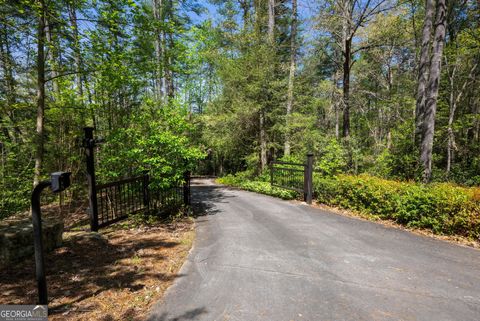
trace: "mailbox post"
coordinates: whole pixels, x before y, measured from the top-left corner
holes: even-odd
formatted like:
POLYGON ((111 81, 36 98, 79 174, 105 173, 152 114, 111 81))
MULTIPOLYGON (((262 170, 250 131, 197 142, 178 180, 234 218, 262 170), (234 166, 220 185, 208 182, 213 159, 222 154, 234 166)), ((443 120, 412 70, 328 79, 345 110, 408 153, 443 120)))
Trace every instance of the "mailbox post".
POLYGON ((71 173, 67 172, 56 172, 51 174, 51 181, 43 181, 36 185, 31 196, 32 218, 34 237, 35 264, 36 268, 36 277, 38 289, 39 304, 43 305, 47 305, 48 301, 47 288, 45 275, 43 250, 42 229, 40 197, 42 191, 47 187, 51 187, 52 192, 57 193, 62 191, 69 187, 70 183, 70 177, 71 173))

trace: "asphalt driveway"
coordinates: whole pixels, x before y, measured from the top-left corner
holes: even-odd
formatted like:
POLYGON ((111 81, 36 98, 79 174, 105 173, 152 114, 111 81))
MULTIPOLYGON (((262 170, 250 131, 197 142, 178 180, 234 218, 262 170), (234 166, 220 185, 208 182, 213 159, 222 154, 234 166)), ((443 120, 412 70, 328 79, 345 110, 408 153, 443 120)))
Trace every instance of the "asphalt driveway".
POLYGON ((480 251, 421 236, 373 223, 334 214, 307 206, 249 192, 228 189, 203 179, 193 186, 193 200, 207 215, 197 218, 197 240, 174 285, 168 290, 165 298, 155 306, 149 320, 243 320, 247 321, 266 320, 278 321, 299 320, 480 320, 480 251))

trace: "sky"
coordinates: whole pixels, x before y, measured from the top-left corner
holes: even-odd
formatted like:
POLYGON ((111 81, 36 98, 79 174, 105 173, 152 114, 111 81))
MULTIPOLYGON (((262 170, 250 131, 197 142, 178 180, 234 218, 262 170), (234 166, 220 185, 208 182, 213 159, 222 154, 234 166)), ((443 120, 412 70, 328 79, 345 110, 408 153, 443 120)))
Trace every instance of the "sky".
MULTIPOLYGON (((298 15, 301 22, 301 29, 302 35, 305 39, 309 39, 314 37, 314 31, 312 25, 312 19, 316 14, 318 10, 312 0, 298 0, 298 15)), ((206 11, 200 15, 198 15, 192 12, 188 13, 189 17, 191 18, 193 23, 197 24, 209 19, 215 22, 219 19, 217 11, 218 6, 212 4, 207 0, 198 0, 198 4, 202 6, 206 11)))

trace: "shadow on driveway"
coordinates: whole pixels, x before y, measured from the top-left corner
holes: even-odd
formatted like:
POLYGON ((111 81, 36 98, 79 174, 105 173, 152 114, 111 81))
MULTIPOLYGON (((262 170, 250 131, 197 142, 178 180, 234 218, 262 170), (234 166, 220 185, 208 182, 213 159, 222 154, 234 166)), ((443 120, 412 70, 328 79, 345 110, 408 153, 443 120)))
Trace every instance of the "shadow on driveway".
POLYGON ((229 203, 228 199, 237 197, 232 195, 226 195, 224 187, 220 185, 216 185, 213 180, 207 179, 209 180, 204 179, 200 180, 195 178, 192 182, 191 190, 192 196, 192 207, 194 216, 196 217, 198 222, 203 222, 198 217, 218 214, 220 212, 218 208, 216 208, 215 204, 222 203, 229 203))

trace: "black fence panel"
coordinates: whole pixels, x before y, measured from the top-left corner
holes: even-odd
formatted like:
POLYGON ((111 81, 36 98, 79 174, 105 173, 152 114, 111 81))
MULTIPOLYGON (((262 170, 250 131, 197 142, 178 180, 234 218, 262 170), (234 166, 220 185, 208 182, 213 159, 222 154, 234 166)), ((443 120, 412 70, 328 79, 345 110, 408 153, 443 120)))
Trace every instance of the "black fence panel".
POLYGON ((148 196, 144 194, 148 189, 148 175, 146 175, 122 180, 96 186, 97 207, 98 219, 98 226, 99 228, 107 226, 125 218, 129 215, 148 210, 148 196))
POLYGON ((89 187, 89 198, 90 226, 92 231, 98 231, 99 228, 104 227, 119 221, 133 214, 141 212, 153 215, 165 216, 182 207, 190 205, 190 173, 186 171, 182 181, 165 188, 153 188, 150 185, 150 178, 148 174, 99 185, 96 184, 95 174, 94 153, 95 148, 101 141, 94 138, 93 133, 94 129, 87 126, 84 130, 83 146, 85 150, 88 187, 89 187))
POLYGON ((313 154, 308 153, 307 156, 307 160, 305 164, 288 162, 273 161, 270 165, 270 180, 271 186, 274 186, 303 193, 304 199, 308 204, 312 204, 313 192, 313 154))
POLYGON ((305 164, 295 164, 291 163, 287 164, 279 162, 272 162, 271 165, 271 176, 270 174, 271 185, 274 186, 299 192, 299 193, 303 193, 304 189, 304 178, 305 164), (289 165, 293 167, 284 167, 285 165, 289 165))
POLYGON ((184 200, 184 190, 183 186, 180 185, 167 188, 150 190, 150 210, 153 214, 165 217, 175 210, 180 208, 185 205, 184 200))

